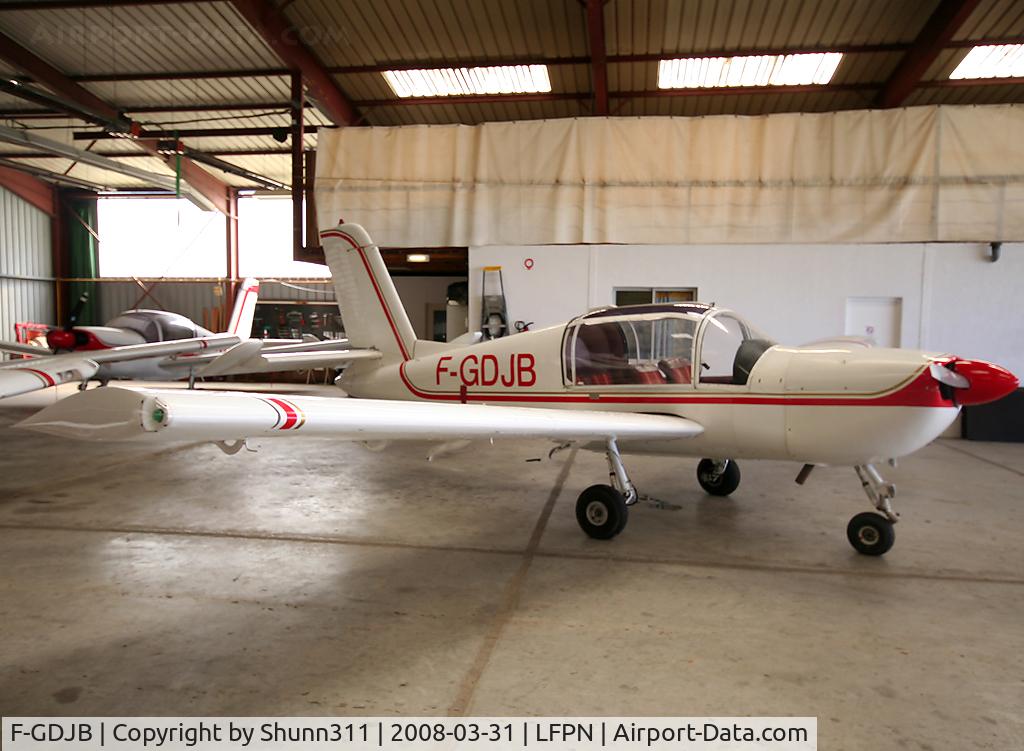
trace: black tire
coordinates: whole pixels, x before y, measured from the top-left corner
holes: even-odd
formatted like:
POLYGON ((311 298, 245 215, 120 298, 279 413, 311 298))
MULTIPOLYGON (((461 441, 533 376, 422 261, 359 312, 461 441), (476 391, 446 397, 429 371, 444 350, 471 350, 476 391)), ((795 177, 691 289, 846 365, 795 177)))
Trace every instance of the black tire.
POLYGON ((859 554, 874 556, 881 556, 890 550, 894 543, 894 528, 892 523, 882 515, 872 512, 863 512, 852 517, 847 527, 847 536, 850 543, 859 554))
POLYGON ((714 472, 715 462, 711 459, 705 458, 700 461, 697 468, 697 481, 706 493, 717 496, 728 496, 738 488, 741 479, 740 470, 737 463, 733 460, 728 460, 724 471, 716 477, 714 472))
POLYGON ((605 540, 613 538, 623 530, 628 520, 628 508, 622 494, 609 485, 594 485, 581 492, 576 504, 576 518, 581 529, 591 538, 605 540))

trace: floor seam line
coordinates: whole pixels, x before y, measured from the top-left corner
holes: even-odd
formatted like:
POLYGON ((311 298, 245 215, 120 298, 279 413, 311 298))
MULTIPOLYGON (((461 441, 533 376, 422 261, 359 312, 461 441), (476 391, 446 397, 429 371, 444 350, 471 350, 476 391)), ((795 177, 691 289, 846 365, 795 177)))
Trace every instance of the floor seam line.
MULTIPOLYGON (((101 534, 128 535, 132 534, 194 538, 255 541, 373 548, 418 550, 443 553, 459 553, 510 556, 524 556, 529 549, 495 549, 470 546, 449 546, 390 541, 357 540, 316 536, 240 533, 228 531, 201 531, 176 528, 112 527, 90 527, 63 525, 31 525, 0 522, 0 531, 71 532, 101 534)), ((615 564, 654 565, 809 575, 846 576, 875 579, 939 581, 970 584, 985 584, 1024 585, 1024 579, 933 574, 913 572, 879 572, 762 564, 753 564, 621 556, 593 553, 546 551, 535 548, 529 556, 560 560, 602 561, 615 564)))
POLYGON ((451 716, 463 716, 468 712, 480 681, 488 666, 504 630, 518 606, 526 577, 539 548, 539 544, 575 459, 578 450, 574 446, 560 471, 538 518, 526 547, 522 552, 523 559, 506 586, 494 618, 470 667, 460 684, 447 714, 451 716))
POLYGON ((1005 470, 1020 476, 1024 476, 1024 471, 1019 470, 990 459, 978 455, 966 450, 942 441, 938 441, 939 444, 960 454, 968 456, 979 461, 1005 470))

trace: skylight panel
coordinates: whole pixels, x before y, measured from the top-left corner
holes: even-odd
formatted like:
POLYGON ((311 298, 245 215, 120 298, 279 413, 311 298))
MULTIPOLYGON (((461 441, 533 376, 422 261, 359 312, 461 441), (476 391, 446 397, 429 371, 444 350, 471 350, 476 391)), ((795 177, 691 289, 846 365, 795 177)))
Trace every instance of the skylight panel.
POLYGON ((533 93, 551 92, 551 85, 546 65, 515 65, 505 66, 404 70, 383 72, 383 76, 397 96, 401 98, 417 97, 533 93))
POLYGON ((949 79, 972 79, 1024 77, 1024 44, 1010 44, 974 46, 950 75, 949 79))
POLYGON ((819 84, 826 84, 830 82, 843 55, 830 52, 783 55, 768 55, 666 59, 659 62, 658 86, 662 89, 678 89, 759 86, 777 86, 819 84))

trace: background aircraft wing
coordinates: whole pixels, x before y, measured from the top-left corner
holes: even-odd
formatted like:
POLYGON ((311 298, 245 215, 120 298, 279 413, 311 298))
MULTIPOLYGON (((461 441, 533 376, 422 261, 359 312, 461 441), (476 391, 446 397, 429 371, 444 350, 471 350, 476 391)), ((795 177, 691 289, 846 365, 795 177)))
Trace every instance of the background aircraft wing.
POLYGON ((328 437, 340 440, 465 439, 504 437, 531 437, 564 440, 601 440, 613 437, 624 440, 688 439, 704 431, 698 423, 681 417, 615 412, 508 407, 470 404, 375 400, 225 392, 135 390, 108 387, 79 393, 51 405, 18 424, 21 428, 86 440, 135 440, 153 442, 184 440, 227 441, 253 437, 328 437))
POLYGON ((83 381, 95 375, 101 363, 123 361, 175 354, 206 351, 212 348, 229 347, 239 341, 237 336, 217 336, 132 345, 101 350, 95 350, 37 357, 27 360, 16 360, 0 364, 0 399, 73 381, 83 381))
POLYGON ((70 354, 13 361, 0 368, 0 399, 42 389, 72 381, 83 381, 95 374, 100 366, 96 362, 80 354, 70 354))
POLYGON ((50 350, 46 348, 34 346, 28 344, 5 341, 0 341, 0 351, 31 356, 36 357, 45 356, 50 354, 50 350))
POLYGON ((321 347, 312 343, 298 342, 292 345, 277 345, 267 346, 263 341, 254 339, 244 341, 220 353, 211 353, 190 357, 175 357, 166 359, 159 364, 170 372, 177 370, 194 370, 202 377, 310 369, 315 368, 339 368, 355 360, 376 359, 382 357, 378 351, 362 349, 350 350, 332 342, 328 347, 321 347))

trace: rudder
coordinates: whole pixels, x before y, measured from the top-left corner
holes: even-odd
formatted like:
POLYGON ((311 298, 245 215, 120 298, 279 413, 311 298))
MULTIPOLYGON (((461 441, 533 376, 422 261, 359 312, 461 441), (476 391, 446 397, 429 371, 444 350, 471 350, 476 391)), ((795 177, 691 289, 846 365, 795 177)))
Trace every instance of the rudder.
POLYGON ((234 307, 225 333, 236 334, 244 339, 252 337, 252 329, 260 283, 258 279, 252 278, 246 278, 242 283, 237 293, 234 307))
POLYGON ((358 348, 375 348, 384 354, 407 360, 411 359, 416 339, 415 333, 382 258, 379 249, 362 226, 355 224, 342 224, 337 227, 320 233, 326 259, 331 271, 346 334, 352 346, 358 348))

